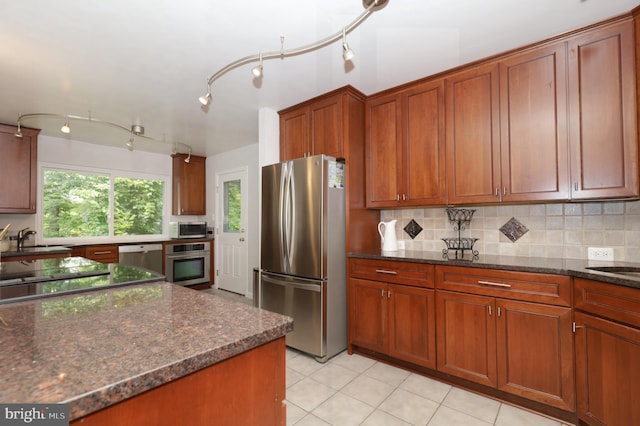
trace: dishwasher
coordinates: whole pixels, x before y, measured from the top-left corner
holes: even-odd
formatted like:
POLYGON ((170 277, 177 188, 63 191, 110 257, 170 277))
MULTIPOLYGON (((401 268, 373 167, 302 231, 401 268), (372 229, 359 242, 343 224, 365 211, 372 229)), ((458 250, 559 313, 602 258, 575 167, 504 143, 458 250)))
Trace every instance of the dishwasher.
POLYGON ((144 268, 158 273, 163 274, 162 267, 162 244, 140 244, 136 245, 121 245, 119 248, 119 263, 126 265, 144 268))

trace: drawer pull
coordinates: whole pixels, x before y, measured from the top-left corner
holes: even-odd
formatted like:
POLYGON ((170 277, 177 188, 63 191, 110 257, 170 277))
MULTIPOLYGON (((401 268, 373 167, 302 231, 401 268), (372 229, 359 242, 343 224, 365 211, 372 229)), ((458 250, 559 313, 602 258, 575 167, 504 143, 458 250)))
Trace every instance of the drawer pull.
POLYGON ((509 284, 502 283, 498 283, 487 281, 478 281, 478 284, 490 286, 506 288, 511 288, 511 285, 509 284))
POLYGON ((376 272, 377 273, 391 275, 397 275, 397 272, 395 271, 383 270, 377 269, 376 272))
POLYGON ((113 252, 111 251, 97 251, 92 253, 94 254, 92 255, 97 255, 110 254, 113 252))

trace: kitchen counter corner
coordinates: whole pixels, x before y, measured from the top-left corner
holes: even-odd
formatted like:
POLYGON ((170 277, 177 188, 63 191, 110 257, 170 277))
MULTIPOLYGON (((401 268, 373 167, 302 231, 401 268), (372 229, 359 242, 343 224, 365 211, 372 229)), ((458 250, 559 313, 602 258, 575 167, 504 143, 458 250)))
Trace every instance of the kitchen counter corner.
POLYGON ((4 366, 0 398, 5 403, 69 403, 71 420, 79 418, 282 337, 294 329, 292 318, 255 308, 251 306, 164 282, 159 282, 100 290, 92 292, 0 305, 0 360, 4 366))

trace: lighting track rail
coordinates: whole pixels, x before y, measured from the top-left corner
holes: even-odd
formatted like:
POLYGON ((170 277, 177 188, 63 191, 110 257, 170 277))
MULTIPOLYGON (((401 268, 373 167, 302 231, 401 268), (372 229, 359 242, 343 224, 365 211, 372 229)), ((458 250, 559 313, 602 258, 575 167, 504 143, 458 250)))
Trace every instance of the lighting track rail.
POLYGON ((184 147, 183 151, 191 156, 192 146, 181 142, 167 142, 164 140, 159 140, 145 135, 143 126, 135 124, 128 128, 122 125, 108 121, 95 118, 90 116, 88 117, 73 115, 64 115, 53 113, 29 113, 19 115, 17 122, 17 131, 13 134, 17 137, 22 137, 21 126, 24 120, 44 117, 65 120, 64 125, 60 128, 61 132, 68 134, 72 131, 69 125, 69 120, 74 120, 98 124, 114 128, 128 133, 130 137, 126 143, 127 149, 133 150, 134 137, 136 137, 155 142, 172 145, 173 149, 172 153, 179 153, 178 146, 184 147))
POLYGON ((363 4, 365 11, 354 20, 339 31, 320 40, 314 43, 291 49, 284 49, 284 37, 281 37, 281 49, 277 51, 262 52, 257 54, 244 57, 228 64, 216 72, 207 79, 207 90, 206 94, 198 98, 200 103, 205 106, 209 104, 212 98, 211 89, 212 84, 219 78, 228 72, 243 65, 255 62, 259 62, 258 66, 252 69, 252 72, 255 77, 261 77, 263 73, 263 63, 265 60, 295 56, 311 52, 333 43, 342 38, 343 57, 345 61, 349 61, 353 58, 354 54, 346 42, 346 35, 352 31, 365 21, 372 13, 386 6, 389 0, 363 0, 363 4))

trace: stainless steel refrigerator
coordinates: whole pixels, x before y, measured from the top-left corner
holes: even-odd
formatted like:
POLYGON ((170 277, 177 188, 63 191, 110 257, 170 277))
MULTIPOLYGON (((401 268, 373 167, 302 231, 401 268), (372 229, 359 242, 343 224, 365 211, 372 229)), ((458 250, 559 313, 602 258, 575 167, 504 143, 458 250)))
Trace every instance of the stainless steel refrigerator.
POLYGON ((260 307, 290 316, 294 319, 294 331, 286 336, 286 345, 315 356, 318 361, 322 362, 344 350, 347 346, 346 301, 346 248, 345 165, 330 156, 319 155, 262 167, 262 220, 260 294, 260 307))

